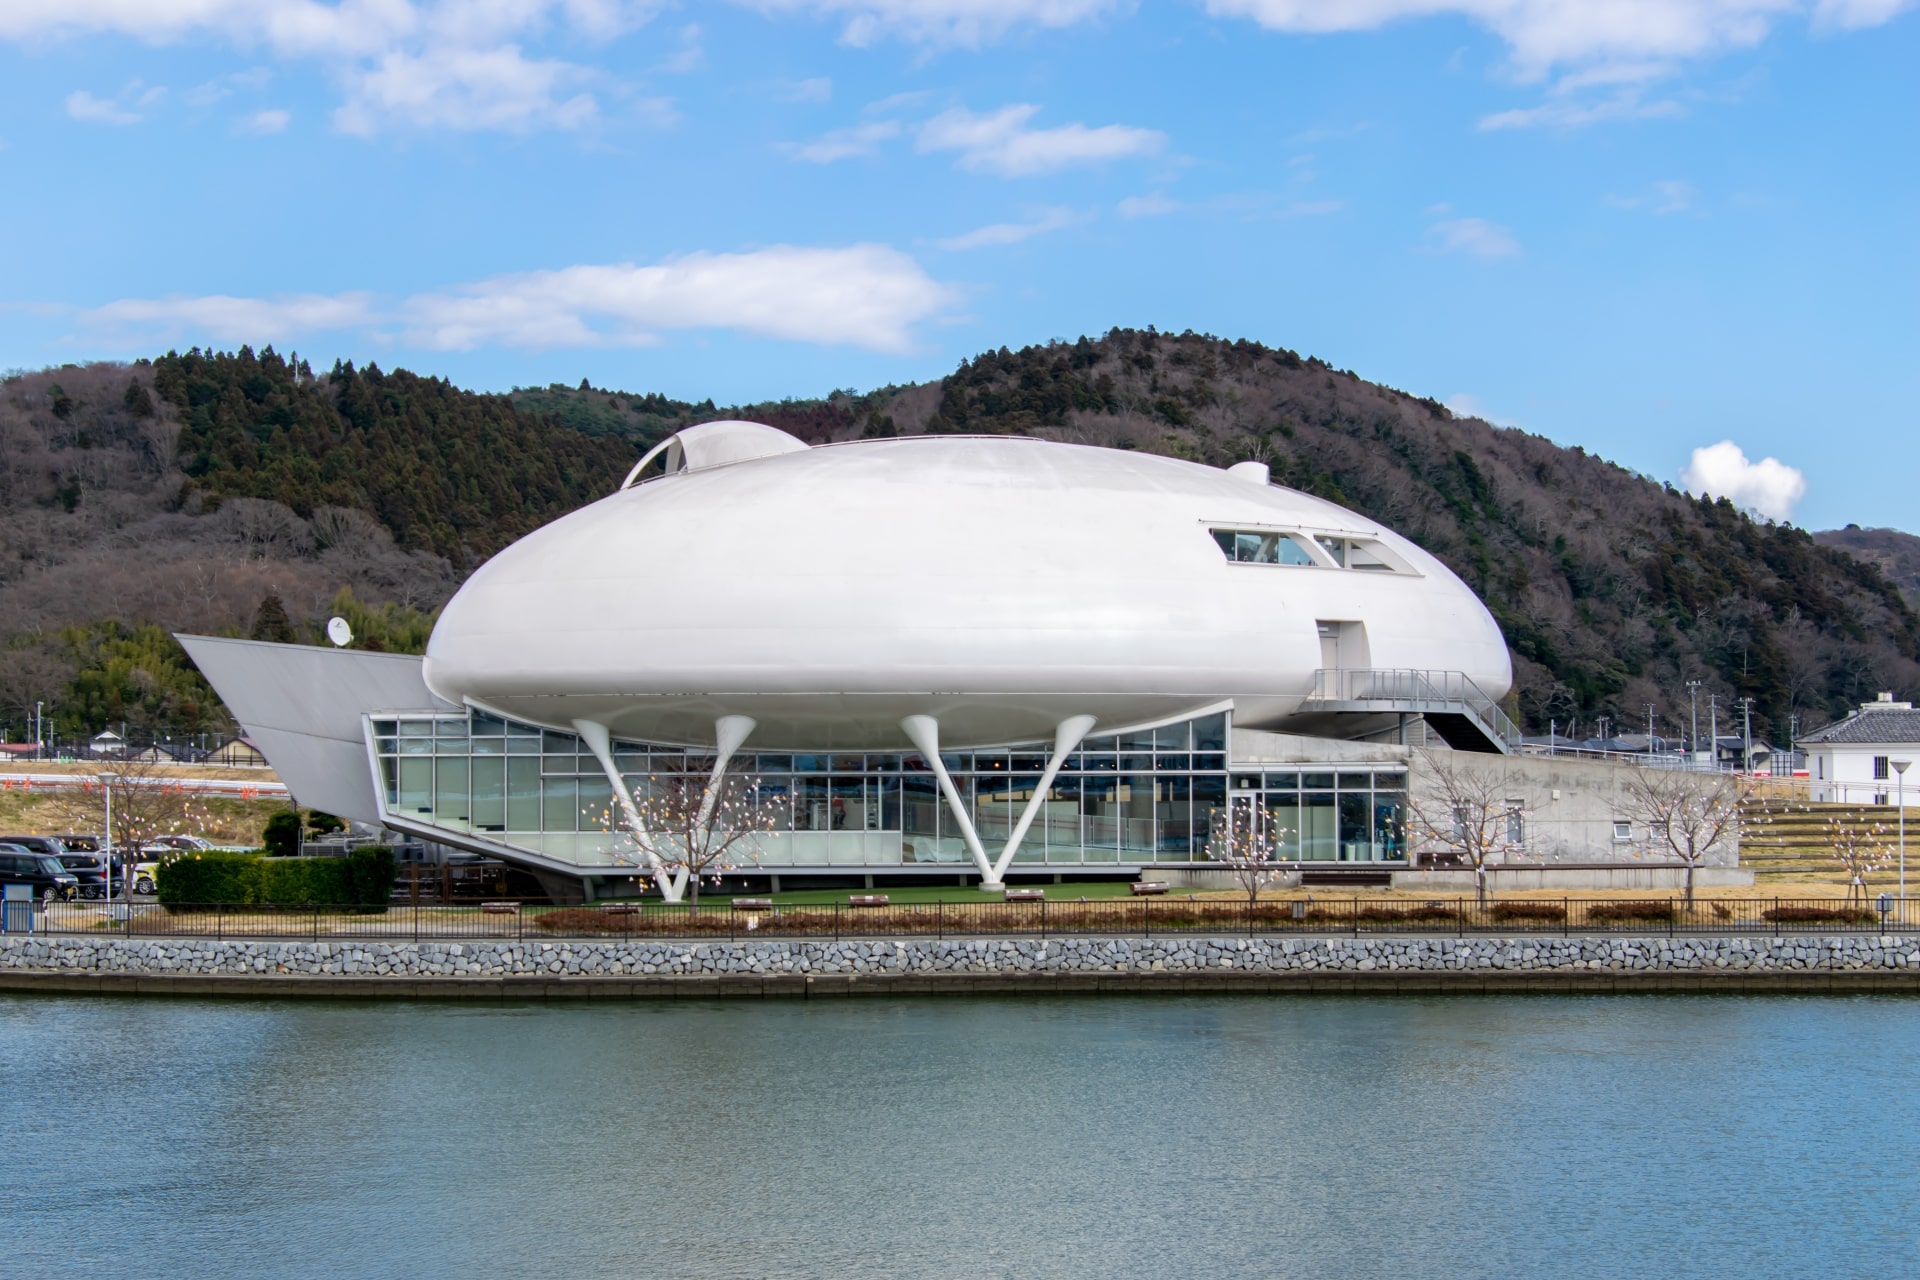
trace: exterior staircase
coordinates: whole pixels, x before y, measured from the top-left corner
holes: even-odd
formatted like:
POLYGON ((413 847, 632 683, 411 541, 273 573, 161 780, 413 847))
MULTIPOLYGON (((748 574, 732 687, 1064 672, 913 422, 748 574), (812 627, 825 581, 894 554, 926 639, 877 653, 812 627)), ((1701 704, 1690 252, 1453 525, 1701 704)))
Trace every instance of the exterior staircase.
MULTIPOLYGON (((1855 838, 1876 843, 1884 849, 1881 868, 1864 877, 1870 892, 1896 892, 1899 886, 1898 848, 1899 810, 1892 806, 1791 802, 1758 798, 1744 801, 1739 863, 1755 873, 1756 884, 1811 883, 1846 885, 1846 867, 1830 852, 1834 831, 1851 832, 1855 838)), ((1909 896, 1920 896, 1920 812, 1908 813, 1909 896)))
POLYGON ((1316 670, 1312 694, 1298 707, 1301 716, 1371 716, 1385 714, 1419 717, 1453 749, 1491 753, 1518 753, 1521 743, 1520 729, 1472 679, 1458 671, 1362 668, 1316 670))

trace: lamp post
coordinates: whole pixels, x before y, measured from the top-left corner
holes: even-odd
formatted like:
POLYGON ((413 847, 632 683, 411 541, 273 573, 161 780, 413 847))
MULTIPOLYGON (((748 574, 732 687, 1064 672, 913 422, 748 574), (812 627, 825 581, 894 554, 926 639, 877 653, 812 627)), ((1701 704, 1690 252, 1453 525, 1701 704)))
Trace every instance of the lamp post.
POLYGON ((1904 758, 1889 761, 1897 776, 1897 799, 1899 811, 1899 891, 1902 902, 1902 914, 1904 918, 1905 880, 1904 789, 1904 774, 1912 762, 1904 758))
POLYGON ((113 864, 114 852, 112 804, 112 787, 119 780, 113 773, 103 773, 97 776, 105 794, 105 836, 102 868, 103 906, 110 919, 112 915, 113 864))

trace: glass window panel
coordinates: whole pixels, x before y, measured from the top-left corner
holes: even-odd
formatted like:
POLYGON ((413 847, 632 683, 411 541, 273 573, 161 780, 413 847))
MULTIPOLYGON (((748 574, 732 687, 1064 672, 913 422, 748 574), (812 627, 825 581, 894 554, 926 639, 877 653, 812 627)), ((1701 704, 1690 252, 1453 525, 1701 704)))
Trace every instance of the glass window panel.
POLYGON ((376 749, 380 755, 394 755, 397 751, 398 738, 390 736, 378 737, 376 744, 376 749))
POLYGON ((1226 807, 1227 799, 1226 777, 1217 775, 1211 776, 1197 776, 1191 779, 1193 807, 1190 848, 1196 857, 1201 853, 1214 815, 1226 807))
POLYGON ((506 730, 506 722, 502 719, 483 712, 476 711, 470 716, 469 731, 473 737, 504 737, 506 730))
POLYGON ((1157 830, 1156 850, 1164 854, 1184 856, 1191 854, 1193 845, 1191 779, 1183 776, 1164 776, 1157 779, 1154 816, 1157 830))
POLYGON ((1028 790, 1020 790, 1021 781, 1005 773, 984 773, 976 775, 975 821, 977 833, 984 844, 991 847, 997 844, 1003 845, 1011 832, 1019 802, 1028 794, 1035 779, 1025 779, 1028 790))
POLYGON ((431 737, 433 733, 433 722, 429 720, 401 720, 398 726, 398 732, 400 737, 431 737))
POLYGON ((785 777, 763 778, 756 779, 757 794, 774 831, 791 831, 793 815, 791 780, 785 777))
POLYGON ((903 809, 902 814, 903 856, 906 861, 918 863, 940 861, 942 852, 939 837, 942 803, 935 778, 929 773, 909 773, 901 779, 903 809))
POLYGON ((1117 757, 1110 755, 1088 755, 1080 756, 1080 770, 1087 772, 1111 773, 1117 770, 1118 764, 1117 757))
POLYGON ((1227 766, 1226 756, 1222 753, 1198 753, 1193 758, 1193 767, 1197 770, 1224 771, 1227 766))
POLYGON ((1347 793, 1339 796, 1339 860, 1344 861, 1373 861, 1375 856, 1372 845, 1373 829, 1370 795, 1365 793, 1347 793))
POLYGON ((1224 712, 1192 721, 1194 749, 1202 751, 1225 751, 1227 747, 1227 729, 1228 719, 1224 712))
POLYGON ((434 822, 438 825, 463 828, 468 824, 470 810, 468 799, 468 761, 464 758, 443 758, 435 761, 434 822))
POLYGON ((871 786, 880 796, 878 829, 889 831, 902 831, 902 800, 901 779, 898 775, 872 779, 871 786))
POLYGON ((570 754, 543 753, 541 760, 543 773, 550 775, 567 776, 588 772, 601 773, 597 760, 590 756, 584 758, 570 754))
POLYGON ((537 757, 511 757, 505 761, 507 782, 507 830, 518 832, 535 832, 541 829, 540 805, 541 801, 540 780, 537 757))
POLYGON ((1345 566, 1346 561, 1346 541, 1342 538, 1326 536, 1318 536, 1317 540, 1337 565, 1345 566))
POLYGON ((1236 547, 1236 534, 1230 530, 1212 530, 1211 535, 1229 561, 1235 559, 1236 547))
POLYGON ((507 740, 507 750, 509 754, 533 756, 538 754, 540 749, 540 739, 536 736, 509 736, 507 740))
POLYGON ((1028 838, 1046 846, 1047 860, 1077 862, 1081 859, 1080 804, 1082 781, 1079 777, 1056 777, 1028 838))
POLYGON ((827 757, 816 755, 796 755, 792 757, 794 771, 799 772, 827 772, 827 757))
POLYGON ((401 755, 424 756, 431 755, 433 750, 433 740, 429 737, 410 737, 402 735, 398 740, 398 748, 401 755))
POLYGON ((973 757, 973 771, 984 774, 995 773, 1004 775, 1009 772, 1009 757, 1007 753, 999 752, 974 752, 973 757))
POLYGON ((1302 818, 1297 796, 1291 795, 1280 797, 1269 795, 1265 801, 1269 827, 1275 838, 1276 858, 1283 861, 1299 861, 1302 855, 1302 818))
POLYGON ((373 732, 377 735, 392 736, 396 734, 396 721, 389 719, 374 719, 371 721, 373 732))
POLYGON ((829 829, 836 831, 859 831, 867 828, 867 810, 864 777, 839 775, 829 779, 830 795, 829 829))
POLYGON ((831 757, 830 772, 857 773, 864 771, 865 767, 865 761, 863 755, 853 754, 840 754, 831 757))
POLYGON ((1267 773, 1264 777, 1264 785, 1267 790, 1274 791, 1293 791, 1298 789, 1300 782, 1300 775, 1296 773, 1267 773))
MULTIPOLYGON (((469 747, 473 755, 499 756, 504 754, 506 743, 505 737, 477 737, 470 740, 469 747)), ((443 744, 442 751, 446 749, 443 744)))
POLYGON ((650 757, 644 749, 634 748, 620 749, 614 753, 615 766, 622 776, 643 775, 650 771, 650 757))
POLYGON ((1333 861, 1337 853, 1337 814, 1334 795, 1330 792, 1307 792, 1302 794, 1299 810, 1299 858, 1308 861, 1333 861))
POLYGON ((1049 757, 1042 755, 1016 754, 1011 757, 1011 771, 1017 774, 1039 774, 1046 768, 1049 757))
POLYGON ((1295 540, 1289 537, 1283 537, 1278 540, 1274 562, 1285 565, 1311 566, 1315 563, 1309 553, 1295 540))
POLYGON ((1343 770, 1338 773, 1338 788, 1343 791, 1356 790, 1370 790, 1372 783, 1372 774, 1368 771, 1349 771, 1343 770))
POLYGON ((1129 853, 1151 856, 1155 849, 1154 816, 1154 780, 1151 775, 1120 775, 1116 780, 1115 804, 1118 818, 1121 849, 1129 853))
POLYGON ((1154 737, 1153 731, 1149 730, 1123 735, 1119 738, 1119 751, 1149 751, 1153 749, 1154 737))
POLYGON ((433 760, 416 756, 406 756, 398 759, 398 807, 406 814, 431 814, 433 810, 432 790, 433 784, 433 760))
POLYGON ((1130 772, 1151 772, 1154 767, 1154 761, 1152 755, 1142 754, 1129 754, 1118 756, 1118 768, 1123 771, 1130 772))
POLYGON ((793 759, 791 755, 761 754, 755 757, 755 770, 760 773, 784 773, 791 772, 793 768, 793 759))
POLYGON ((1117 741, 1112 735, 1087 739, 1083 744, 1083 750, 1088 753, 1111 753, 1117 750, 1117 741))
POLYGON ((542 734, 543 751, 549 754, 562 755, 576 754, 579 749, 579 742, 573 735, 547 731, 542 734))
POLYGON ((1120 840, 1121 818, 1117 797, 1119 780, 1110 775, 1096 775, 1079 779, 1081 820, 1081 840, 1084 858, 1089 861, 1113 862, 1117 860, 1120 840))
POLYGON ((1311 789, 1328 790, 1334 787, 1334 775, 1330 773, 1309 773, 1302 776, 1302 788, 1311 789))
POLYGON ((576 830, 578 806, 578 789, 573 779, 548 776, 542 780, 542 813, 541 830, 548 832, 571 832, 576 830))
POLYGON ((867 759, 869 771, 878 772, 898 772, 902 766, 901 756, 895 755, 869 755, 867 759))
POLYGON ((1180 771, 1190 770, 1193 766, 1193 760, 1190 755, 1182 754, 1161 754, 1156 759, 1156 769, 1163 771, 1171 770, 1180 771))
POLYGON ((398 761, 391 759, 382 759, 380 763, 385 789, 385 802, 390 809, 398 808, 398 761))
POLYGON ((603 773, 596 777, 582 777, 579 782, 580 831, 609 831, 619 827, 614 810, 615 801, 611 785, 603 773))
POLYGON ((808 775, 795 778, 795 793, 794 831, 828 831, 832 829, 832 796, 828 778, 818 775, 808 775))
POLYGON ((1155 748, 1161 751, 1184 751, 1192 749, 1192 722, 1183 722, 1175 725, 1164 726, 1154 731, 1155 748))
POLYGON ((1232 789, 1236 792, 1260 790, 1262 785, 1261 775, 1255 774, 1234 774, 1231 780, 1232 789))
POLYGON ((950 775, 968 773, 973 770, 973 755, 966 753, 956 753, 942 752, 940 758, 950 775))
POLYGON ((474 830, 497 832, 505 829, 506 761, 501 755, 473 759, 471 763, 471 820, 474 830))
POLYGON ((1373 837, 1376 856, 1383 859, 1402 860, 1406 857, 1404 810, 1403 796, 1389 792, 1375 792, 1373 799, 1373 837))

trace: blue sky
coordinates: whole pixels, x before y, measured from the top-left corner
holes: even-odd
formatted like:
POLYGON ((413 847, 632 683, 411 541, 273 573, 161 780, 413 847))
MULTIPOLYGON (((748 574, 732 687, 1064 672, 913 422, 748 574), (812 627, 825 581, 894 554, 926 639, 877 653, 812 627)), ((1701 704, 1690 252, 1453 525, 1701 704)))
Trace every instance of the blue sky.
POLYGON ((1817 528, 1849 522, 1920 529, 1906 459, 1920 416, 1920 16, 1912 0, 803 0, 671 5, 602 0, 0 0, 0 326, 0 369, 245 342, 439 373, 479 390, 560 381, 735 402, 935 378, 978 350, 1151 324, 1278 344, 1817 528))

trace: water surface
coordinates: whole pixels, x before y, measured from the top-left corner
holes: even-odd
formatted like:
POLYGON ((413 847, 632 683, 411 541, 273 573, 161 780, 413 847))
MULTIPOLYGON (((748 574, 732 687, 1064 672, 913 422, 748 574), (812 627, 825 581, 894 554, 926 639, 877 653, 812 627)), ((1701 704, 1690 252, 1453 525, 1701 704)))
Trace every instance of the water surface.
POLYGON ((1221 996, 519 1005, 0 997, 0 1274, 41 1276, 1078 1277, 1812 1276, 1914 1274, 1920 1122, 1920 1002, 1890 997, 1275 998, 1221 996))

